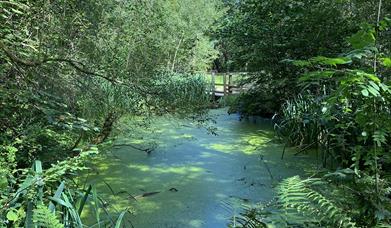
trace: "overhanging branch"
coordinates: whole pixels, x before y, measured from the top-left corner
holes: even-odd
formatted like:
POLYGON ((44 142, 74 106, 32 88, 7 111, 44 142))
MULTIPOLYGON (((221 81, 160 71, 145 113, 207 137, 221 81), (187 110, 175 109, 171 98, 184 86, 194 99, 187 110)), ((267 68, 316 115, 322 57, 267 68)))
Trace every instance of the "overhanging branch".
POLYGON ((120 81, 106 75, 91 71, 87 69, 84 64, 78 61, 64 58, 46 58, 42 60, 36 61, 26 60, 19 57, 14 53, 8 49, 4 43, 0 39, 0 48, 12 62, 23 65, 29 67, 36 67, 41 65, 45 63, 54 62, 60 62, 68 64, 76 70, 82 73, 89 75, 98 77, 106 80, 114 84, 125 86, 138 90, 141 94, 155 95, 159 95, 159 93, 155 91, 151 91, 133 83, 120 81))

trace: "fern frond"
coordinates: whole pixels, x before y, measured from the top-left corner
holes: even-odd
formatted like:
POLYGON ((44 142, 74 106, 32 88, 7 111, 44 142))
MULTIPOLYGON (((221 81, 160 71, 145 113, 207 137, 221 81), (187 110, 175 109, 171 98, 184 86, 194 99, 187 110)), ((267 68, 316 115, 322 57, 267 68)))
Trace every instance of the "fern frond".
POLYGON ((260 217, 258 212, 256 208, 244 207, 244 212, 243 212, 236 216, 232 218, 231 226, 229 227, 240 228, 240 227, 247 228, 260 228, 267 227, 267 224, 264 222, 262 217, 260 217))
POLYGON ((298 175, 290 178, 285 179, 277 188, 280 202, 284 209, 286 214, 293 218, 301 216, 303 220, 298 221, 291 221, 294 223, 302 223, 304 220, 307 223, 318 223, 325 224, 336 227, 347 227, 352 228, 357 226, 353 223, 351 218, 340 208, 333 202, 321 194, 310 187, 312 183, 316 182, 318 185, 321 179, 310 179, 302 180, 298 175))
POLYGON ((34 209, 33 214, 33 221, 35 225, 39 227, 52 228, 64 228, 64 225, 62 225, 56 215, 49 210, 46 206, 42 205, 38 205, 36 209, 34 209))

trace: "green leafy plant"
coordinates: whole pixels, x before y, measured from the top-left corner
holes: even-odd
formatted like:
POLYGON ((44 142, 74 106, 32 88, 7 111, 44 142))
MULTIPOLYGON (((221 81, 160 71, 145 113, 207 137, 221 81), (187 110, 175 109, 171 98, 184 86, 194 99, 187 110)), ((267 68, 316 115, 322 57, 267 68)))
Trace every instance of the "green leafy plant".
MULTIPOLYGON (((321 151, 324 166, 331 168, 349 168, 350 172, 343 172, 339 171, 326 175, 321 179, 310 179, 306 182, 296 178, 285 180, 280 187, 280 199, 286 208, 293 207, 296 211, 300 211, 309 217, 316 216, 316 221, 328 221, 335 222, 339 221, 341 225, 349 227, 352 221, 359 226, 371 226, 389 223, 390 203, 388 196, 389 184, 387 180, 389 161, 391 124, 390 117, 391 96, 388 78, 387 59, 386 54, 380 51, 379 37, 388 31, 389 19, 378 20, 377 25, 364 24, 359 31, 347 39, 353 50, 337 57, 327 57, 323 56, 313 57, 306 60, 289 60, 283 61, 303 69, 303 75, 298 79, 299 87, 303 92, 295 98, 287 101, 282 110, 281 118, 277 120, 276 129, 279 136, 290 145, 302 147, 306 145, 321 151), (351 210, 349 215, 343 214, 341 205, 346 205, 351 210), (325 193, 321 186, 325 187, 331 194, 325 193), (342 213, 343 217, 338 218, 333 215, 342 213), (335 178, 339 180, 330 184, 331 179, 335 178), (285 190, 288 195, 281 197, 285 190), (319 181, 319 186, 312 185, 319 181)), ((311 223, 311 218, 303 221, 311 223)), ((382 6, 380 0, 379 13, 382 6)))
POLYGON ((64 226, 65 225, 61 224, 59 220, 56 216, 56 215, 51 212, 46 206, 42 205, 38 205, 36 209, 33 210, 33 221, 34 225, 39 227, 56 228, 63 228, 64 226))
POLYGON ((356 227, 355 223, 351 219, 348 214, 345 213, 343 209, 338 206, 331 200, 315 190, 314 190, 309 186, 316 185, 327 185, 327 183, 321 181, 321 179, 309 179, 303 180, 296 176, 294 177, 288 178, 281 182, 277 188, 279 199, 288 222, 293 224, 298 223, 303 223, 309 225, 312 223, 315 227, 315 225, 331 227, 335 226, 338 227, 356 227))

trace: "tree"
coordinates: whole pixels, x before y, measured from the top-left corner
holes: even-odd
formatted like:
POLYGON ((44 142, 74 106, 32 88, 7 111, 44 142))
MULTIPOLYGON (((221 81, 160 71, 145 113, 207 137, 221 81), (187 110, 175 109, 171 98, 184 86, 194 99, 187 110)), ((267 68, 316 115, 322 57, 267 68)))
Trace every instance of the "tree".
MULTIPOLYGON (((83 162, 95 148, 91 145, 103 143, 110 135, 117 121, 124 115, 138 115, 149 116, 170 113, 186 115, 202 114, 207 106, 206 84, 202 77, 192 73, 208 69, 216 53, 208 34, 214 23, 223 14, 218 1, 146 1, 130 0, 126 1, 68 0, 55 1, 33 0, 10 1, 0 1, 0 96, 0 187, 0 204, 5 206, 0 209, 0 225, 16 225, 29 220, 25 213, 32 213, 34 207, 39 212, 46 213, 38 203, 49 204, 51 192, 64 191, 63 180, 73 193, 72 198, 80 195, 74 188, 69 174, 83 169, 83 162), (34 184, 40 178, 44 179, 47 183, 34 184)), ((53 222, 58 223, 52 215, 53 222)))
MULTIPOLYGON (((278 0, 270 1, 262 1, 246 0, 244 1, 226 1, 230 9, 227 16, 221 21, 222 29, 216 34, 220 39, 219 45, 222 55, 218 64, 223 71, 247 71, 251 73, 245 82, 254 84, 254 86, 240 101, 244 113, 253 114, 267 114, 271 116, 278 111, 285 100, 297 94, 297 79, 302 72, 294 66, 287 64, 282 60, 289 59, 306 59, 315 56, 334 56, 348 49, 346 38, 360 29, 360 25, 369 18, 376 19, 376 2, 357 0, 351 1, 324 1, 296 0, 282 1, 278 0)), ((386 4, 384 12, 389 12, 390 7, 386 4)))

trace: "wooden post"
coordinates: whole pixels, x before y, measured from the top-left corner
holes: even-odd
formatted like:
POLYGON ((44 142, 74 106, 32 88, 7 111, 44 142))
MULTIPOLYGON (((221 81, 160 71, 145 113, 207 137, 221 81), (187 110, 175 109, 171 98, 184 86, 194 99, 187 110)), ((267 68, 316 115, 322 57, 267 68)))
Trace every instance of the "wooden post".
POLYGON ((231 89, 232 90, 231 88, 233 87, 231 87, 232 85, 232 74, 229 74, 228 83, 228 93, 232 93, 231 89))
POLYGON ((215 90, 216 92, 215 85, 215 71, 212 71, 211 74, 211 78, 212 76, 211 81, 211 89, 212 91, 211 90, 212 100, 216 99, 215 98, 215 90))
POLYGON ((227 83, 226 76, 227 76, 224 72, 223 77, 223 93, 225 97, 227 94, 227 83))

